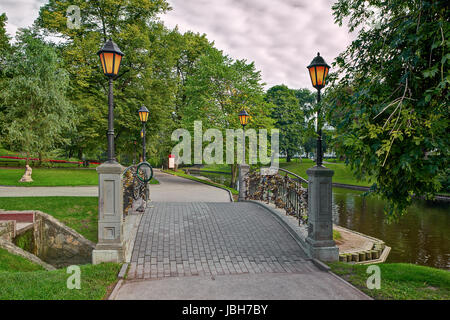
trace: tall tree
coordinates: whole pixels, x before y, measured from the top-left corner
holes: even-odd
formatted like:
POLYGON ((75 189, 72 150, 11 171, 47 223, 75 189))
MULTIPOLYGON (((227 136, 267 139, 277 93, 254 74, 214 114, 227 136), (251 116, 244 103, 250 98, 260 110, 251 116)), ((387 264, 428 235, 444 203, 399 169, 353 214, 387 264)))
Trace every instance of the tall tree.
POLYGON ((290 162, 293 156, 300 151, 301 145, 304 137, 303 136, 305 124, 305 116, 303 111, 299 104, 295 91, 284 85, 277 85, 269 89, 266 94, 265 101, 275 104, 270 115, 276 121, 275 125, 280 131, 280 151, 286 155, 286 162, 290 162))
POLYGON ((450 26, 448 1, 410 0, 385 1, 339 0, 333 7, 335 19, 340 25, 347 19, 350 31, 359 30, 357 38, 336 60, 337 73, 332 88, 328 91, 329 121, 336 129, 338 145, 358 177, 372 176, 377 180, 372 190, 388 201, 387 213, 396 216, 402 214, 411 202, 411 194, 430 198, 443 189, 440 180, 449 166, 449 91, 450 75, 448 69, 450 58, 449 47, 450 26))
POLYGON ((23 29, 18 34, 14 52, 7 61, 5 71, 9 79, 2 82, 2 88, 0 92, 0 105, 2 105, 2 140, 14 150, 27 152, 27 155, 38 155, 40 160, 48 152, 66 143, 64 133, 72 128, 73 110, 69 101, 66 96, 69 81, 67 73, 63 68, 54 48, 45 43, 29 30, 23 29))

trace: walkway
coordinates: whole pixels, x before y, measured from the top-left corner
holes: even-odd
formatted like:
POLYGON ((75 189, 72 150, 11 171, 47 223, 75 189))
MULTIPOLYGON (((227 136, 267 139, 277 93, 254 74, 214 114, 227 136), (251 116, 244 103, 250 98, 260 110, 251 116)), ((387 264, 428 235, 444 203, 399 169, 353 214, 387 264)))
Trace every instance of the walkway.
POLYGON ((296 242, 270 212, 255 204, 247 202, 239 203, 203 203, 199 202, 181 203, 163 203, 153 202, 142 218, 137 235, 127 280, 117 292, 116 299, 363 299, 367 297, 344 281, 333 274, 321 271, 310 261, 296 242))
POLYGON ((0 186, 0 197, 35 197, 58 196, 68 196, 91 197, 98 197, 98 186, 74 187, 26 187, 4 186, 0 186))
POLYGON ((161 202, 230 202, 231 200, 228 191, 191 180, 160 172, 159 170, 154 170, 154 177, 161 183, 158 185, 150 185, 150 197, 152 201, 161 202))

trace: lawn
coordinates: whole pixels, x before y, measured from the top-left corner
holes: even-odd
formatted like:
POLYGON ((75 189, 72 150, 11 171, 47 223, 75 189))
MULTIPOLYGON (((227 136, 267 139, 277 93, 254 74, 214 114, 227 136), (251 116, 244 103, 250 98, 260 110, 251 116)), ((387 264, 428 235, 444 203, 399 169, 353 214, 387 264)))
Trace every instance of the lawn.
POLYGON ((39 265, 32 262, 20 256, 9 253, 6 249, 0 248, 0 275, 2 271, 3 272, 22 272, 37 271, 41 271, 46 270, 39 265))
MULTIPOLYGON (((95 169, 53 169, 35 168, 32 172, 32 179, 35 181, 28 183, 22 183, 18 182, 24 173, 24 169, 12 169, 0 168, 0 185, 7 186, 98 186, 98 174, 95 169)), ((154 177, 150 182, 150 184, 160 184, 154 177)))
POLYGON ((95 169, 51 169, 35 168, 32 172, 32 179, 35 181, 28 183, 22 183, 18 182, 24 174, 25 169, 12 169, 0 168, 0 185, 7 186, 91 186, 98 185, 98 175, 95 169))
POLYGON ((107 263, 109 264, 89 265, 84 265, 80 266, 81 272, 81 289, 67 289, 67 279, 72 274, 67 273, 66 268, 60 269, 53 271, 40 271, 22 270, 20 271, 12 269, 8 272, 0 270, 0 300, 98 300, 103 299, 112 286, 117 280, 117 275, 121 265, 119 264, 107 263))
POLYGON ((91 241, 97 242, 98 218, 98 197, 0 197, 0 208, 7 210, 38 210, 44 212, 53 216, 69 227, 75 230, 91 241))
MULTIPOLYGON (((353 175, 350 168, 343 163, 325 163, 324 166, 334 171, 333 180, 334 183, 339 183, 352 185, 365 186, 367 187, 372 185, 374 183, 370 181, 358 181, 353 175)), ((315 165, 314 161, 307 159, 303 159, 301 163, 297 160, 293 160, 289 163, 285 163, 285 159, 280 159, 280 168, 282 168, 292 172, 306 179, 309 179, 305 171, 315 165)))
POLYGON ((450 271, 411 264, 399 263, 385 264, 376 264, 380 267, 381 273, 381 289, 368 289, 366 284, 367 278, 371 275, 366 273, 368 265, 354 265, 336 262, 337 263, 328 263, 333 272, 340 276, 373 298, 379 300, 450 300, 450 271))

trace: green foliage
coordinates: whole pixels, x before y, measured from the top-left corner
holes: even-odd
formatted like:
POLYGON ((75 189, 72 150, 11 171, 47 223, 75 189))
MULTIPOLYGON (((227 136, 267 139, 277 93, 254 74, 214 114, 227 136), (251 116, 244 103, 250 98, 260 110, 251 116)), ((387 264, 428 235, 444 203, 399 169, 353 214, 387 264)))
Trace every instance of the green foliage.
POLYGON ((29 252, 34 253, 35 244, 34 243, 34 229, 30 229, 18 236, 14 239, 14 244, 20 248, 24 250, 29 252))
POLYGON ((268 102, 273 104, 271 116, 275 121, 275 125, 280 131, 280 151, 286 155, 288 163, 294 155, 300 151, 301 144, 305 141, 307 125, 305 121, 305 115, 298 99, 295 91, 290 89, 284 85, 278 85, 269 89, 266 94, 265 99, 268 102))
POLYGON ((346 1, 340 0, 333 7, 335 18, 340 25, 344 19, 349 21, 350 30, 359 30, 357 38, 336 60, 334 64, 338 71, 330 77, 335 81, 327 92, 328 120, 336 129, 336 145, 338 152, 344 155, 358 177, 373 177, 377 180, 372 189, 388 201, 387 213, 394 217, 402 214, 410 203, 412 194, 431 198, 442 189, 442 176, 449 164, 449 91, 450 75, 448 71, 449 60, 450 30, 448 7, 447 1, 430 1, 426 0, 385 2, 356 0, 346 1))
POLYGON ((24 150, 27 154, 36 153, 41 158, 46 153, 60 145, 65 143, 64 136, 65 131, 72 129, 73 110, 65 94, 67 90, 69 81, 66 71, 61 66, 61 62, 55 49, 41 40, 32 31, 26 29, 19 31, 13 53, 7 58, 5 70, 6 79, 1 82, 2 88, 0 92, 0 127, 2 131, 1 140, 15 150, 24 150))

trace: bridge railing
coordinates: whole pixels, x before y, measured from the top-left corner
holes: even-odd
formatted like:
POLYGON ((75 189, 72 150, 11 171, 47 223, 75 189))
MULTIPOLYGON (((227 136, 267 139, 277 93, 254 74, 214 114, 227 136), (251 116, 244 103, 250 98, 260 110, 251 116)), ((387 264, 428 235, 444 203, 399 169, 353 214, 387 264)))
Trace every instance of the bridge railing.
MULTIPOLYGON (((123 211, 124 217, 129 213, 131 208, 133 207, 133 203, 141 199, 141 203, 144 204, 147 199, 147 192, 146 188, 149 186, 147 184, 142 182, 137 176, 137 165, 133 165, 125 169, 122 174, 123 190, 123 199, 124 197, 123 206, 123 211)), ((145 178, 147 178, 147 173, 143 170, 141 168, 139 174, 145 178)), ((144 211, 144 206, 140 206, 136 211, 144 211)))
POLYGON ((274 204, 277 207, 285 210, 286 214, 294 216, 298 219, 299 224, 307 224, 308 218, 308 191, 307 187, 308 181, 292 172, 283 169, 279 169, 275 172, 269 172, 269 174, 264 174, 259 171, 255 170, 248 173, 245 179, 246 183, 246 199, 263 201, 274 204))

